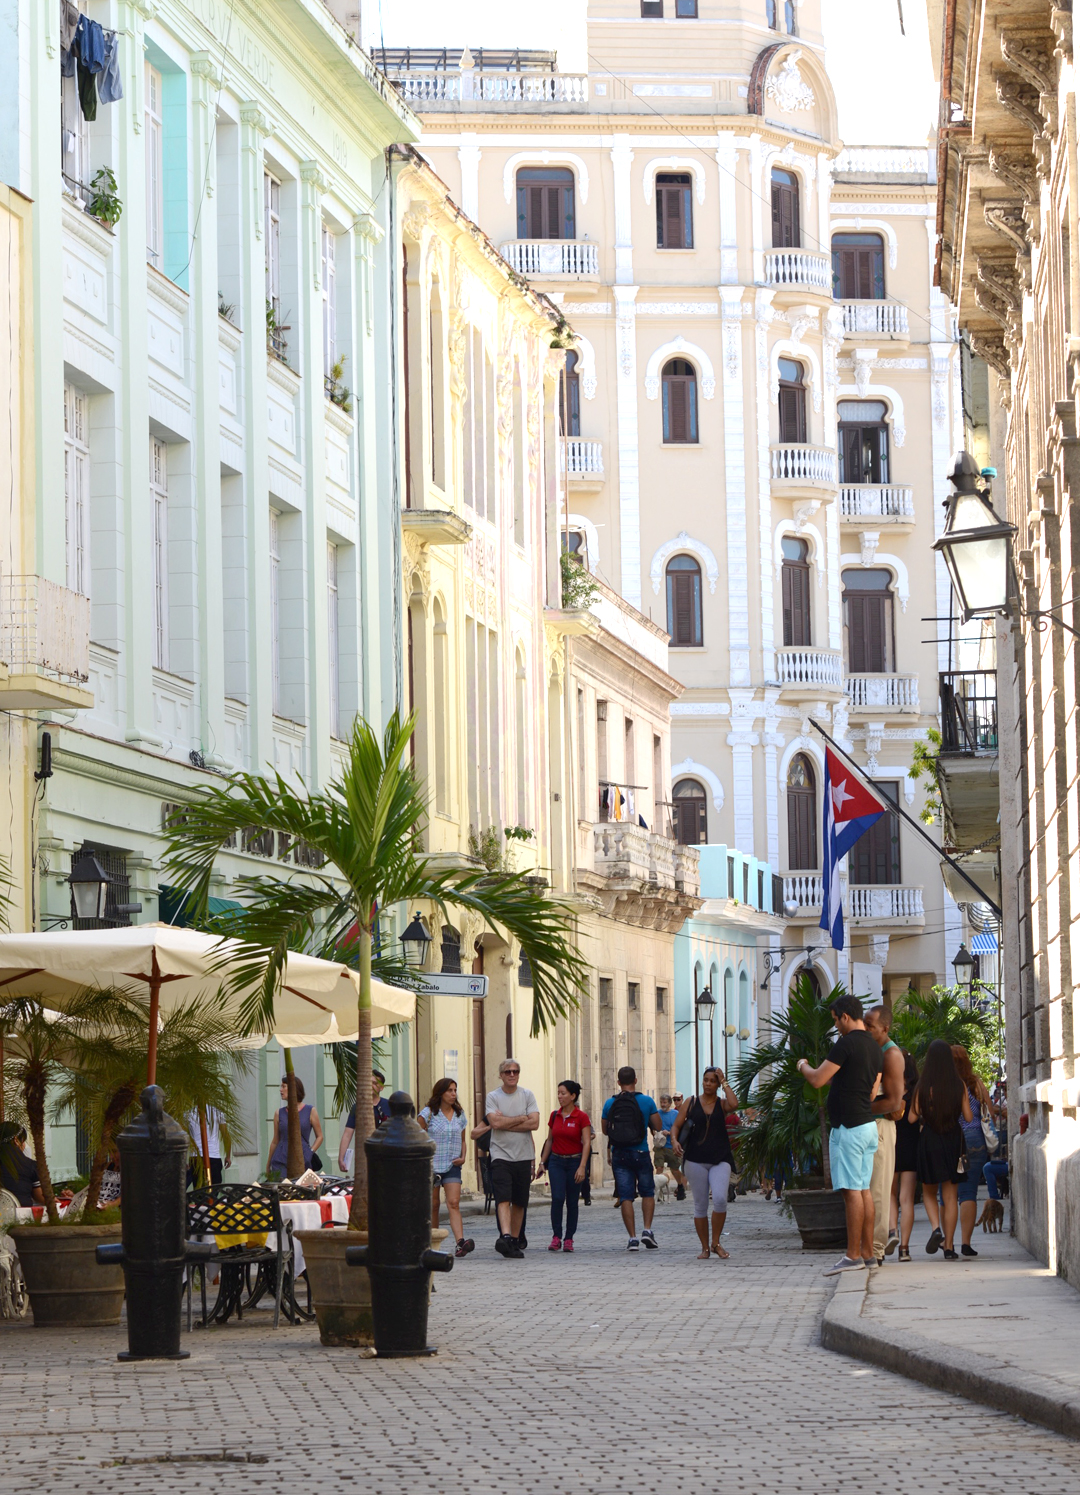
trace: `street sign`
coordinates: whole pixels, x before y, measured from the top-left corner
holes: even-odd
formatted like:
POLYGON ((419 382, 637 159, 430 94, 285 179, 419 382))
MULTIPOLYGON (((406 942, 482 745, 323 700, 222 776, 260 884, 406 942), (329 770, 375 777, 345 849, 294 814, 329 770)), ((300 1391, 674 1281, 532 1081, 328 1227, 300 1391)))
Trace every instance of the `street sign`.
POLYGON ((421 984, 419 990, 429 993, 459 997, 478 998, 486 998, 488 987, 488 978, 483 975, 461 974, 436 974, 419 977, 421 984))

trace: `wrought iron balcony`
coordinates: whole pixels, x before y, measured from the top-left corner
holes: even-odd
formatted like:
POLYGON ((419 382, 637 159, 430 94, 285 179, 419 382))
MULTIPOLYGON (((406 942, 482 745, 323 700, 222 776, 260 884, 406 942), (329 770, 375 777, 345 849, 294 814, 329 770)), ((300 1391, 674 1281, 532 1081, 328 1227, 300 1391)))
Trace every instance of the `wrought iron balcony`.
POLYGON ((942 753, 997 753, 998 745, 996 670, 943 672, 939 676, 942 730, 942 753))

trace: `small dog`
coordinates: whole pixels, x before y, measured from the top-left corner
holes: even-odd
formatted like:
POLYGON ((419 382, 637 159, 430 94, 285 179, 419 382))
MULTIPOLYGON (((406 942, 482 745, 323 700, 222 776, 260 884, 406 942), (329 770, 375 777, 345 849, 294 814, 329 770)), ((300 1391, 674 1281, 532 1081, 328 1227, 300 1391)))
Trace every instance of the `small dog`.
POLYGON ((673 1196, 671 1187, 672 1181, 666 1170, 660 1173, 655 1174, 655 1196, 658 1203, 669 1203, 673 1196))
POLYGON ((1001 1233, 1004 1212, 1002 1203, 998 1200, 988 1199, 985 1204, 981 1215, 977 1223, 981 1225, 984 1232, 1001 1233))

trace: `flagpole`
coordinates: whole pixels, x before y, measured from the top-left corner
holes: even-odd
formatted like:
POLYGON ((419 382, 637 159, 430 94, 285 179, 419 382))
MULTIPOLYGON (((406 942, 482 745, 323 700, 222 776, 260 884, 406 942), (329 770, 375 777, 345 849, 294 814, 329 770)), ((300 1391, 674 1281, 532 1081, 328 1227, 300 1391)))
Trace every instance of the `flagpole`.
MULTIPOLYGON (((943 850, 914 818, 897 804, 888 806, 914 829, 933 849, 938 856, 949 864, 957 874, 978 896, 978 900, 989 905, 1000 923, 1002 919, 1002 910, 950 855, 943 850)), ((862 768, 811 718, 810 724, 845 762, 873 789, 873 782, 862 768)))

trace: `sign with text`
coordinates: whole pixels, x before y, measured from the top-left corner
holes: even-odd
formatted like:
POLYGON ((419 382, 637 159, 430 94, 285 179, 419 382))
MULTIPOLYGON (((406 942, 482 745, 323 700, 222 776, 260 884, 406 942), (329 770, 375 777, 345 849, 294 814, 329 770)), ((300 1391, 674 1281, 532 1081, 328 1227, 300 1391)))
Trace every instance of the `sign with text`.
POLYGON ((485 975, 462 974, 433 974, 419 977, 419 991, 434 994, 460 997, 481 998, 487 997, 488 979, 485 975))

